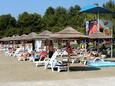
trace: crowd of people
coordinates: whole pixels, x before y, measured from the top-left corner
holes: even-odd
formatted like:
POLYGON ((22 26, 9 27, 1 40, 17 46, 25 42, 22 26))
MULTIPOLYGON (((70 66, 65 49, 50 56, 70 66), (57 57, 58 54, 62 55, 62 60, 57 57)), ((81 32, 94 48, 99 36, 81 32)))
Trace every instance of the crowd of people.
MULTIPOLYGON (((26 46, 21 45, 21 46, 16 48, 15 46, 15 48, 13 47, 4 48, 5 50, 5 54, 9 55, 10 56, 16 57, 18 60, 19 61, 28 61, 26 60, 31 61, 42 61, 46 58, 52 58, 53 53, 57 50, 59 49, 57 48, 58 49, 54 48, 54 45, 52 41, 49 41, 47 46, 46 49, 39 49, 39 51, 36 51, 32 49, 32 45, 30 44, 26 46)), ((89 59, 97 57, 101 57, 101 53, 100 53, 97 51, 89 51, 88 48, 90 44, 86 44, 86 48, 85 46, 82 42, 80 45, 80 46, 81 47, 76 49, 72 47, 69 41, 66 41, 65 45, 60 49, 60 52, 63 53, 62 55, 64 55, 64 53, 65 51, 67 56, 68 54, 69 60, 71 60, 71 56, 74 55, 76 55, 76 58, 80 57, 81 58, 79 59, 80 61, 82 56, 82 59, 89 59), (87 50, 84 49, 87 48, 87 50), (83 58, 84 57, 86 58, 83 58)), ((104 44, 102 47, 105 48, 104 44)))

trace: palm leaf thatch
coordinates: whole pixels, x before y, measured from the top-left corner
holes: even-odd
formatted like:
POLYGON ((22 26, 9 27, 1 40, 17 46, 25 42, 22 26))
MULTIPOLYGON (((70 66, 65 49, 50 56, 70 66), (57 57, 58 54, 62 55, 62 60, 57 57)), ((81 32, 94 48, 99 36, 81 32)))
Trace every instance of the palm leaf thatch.
POLYGON ((84 38, 88 38, 88 37, 79 32, 71 27, 66 27, 65 29, 52 35, 53 38, 68 39, 75 39, 84 38))
POLYGON ((112 37, 100 32, 97 32, 89 36, 90 38, 97 39, 103 39, 101 38, 105 39, 112 38, 112 37))

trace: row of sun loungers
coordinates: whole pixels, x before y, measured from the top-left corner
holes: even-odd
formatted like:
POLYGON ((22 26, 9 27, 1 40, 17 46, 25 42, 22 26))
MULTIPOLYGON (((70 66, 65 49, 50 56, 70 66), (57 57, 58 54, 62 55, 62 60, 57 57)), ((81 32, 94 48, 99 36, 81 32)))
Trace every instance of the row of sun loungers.
MULTIPOLYGON (((44 55, 47 56, 43 59, 41 59, 39 58, 37 62, 35 59, 36 58, 32 56, 36 56, 33 54, 31 53, 33 52, 32 49, 29 49, 19 48, 15 50, 11 49, 3 49, 5 53, 5 55, 11 56, 14 57, 16 57, 19 61, 20 59, 22 60, 24 59, 19 58, 21 59, 18 58, 21 57, 22 54, 24 54, 24 52, 27 52, 32 54, 33 55, 30 55, 25 59, 24 60, 28 59, 26 60, 31 61, 36 65, 37 68, 39 65, 43 65, 44 67, 44 69, 52 68, 51 69, 53 72, 56 67, 57 69, 57 71, 60 72, 62 70, 67 70, 68 68, 68 54, 65 50, 61 51, 63 50, 56 50, 50 59, 49 57, 48 59, 48 54, 44 55), (57 58, 61 58, 63 60, 58 60, 57 58)), ((71 56, 70 62, 73 64, 76 62, 80 62, 84 64, 85 66, 86 64, 84 63, 88 60, 89 60, 97 58, 103 59, 107 56, 103 55, 100 54, 99 56, 95 56, 99 53, 95 52, 91 51, 93 52, 86 52, 83 50, 74 50, 74 54, 72 55, 71 56)), ((42 51, 43 50, 39 51, 42 52, 42 51)))

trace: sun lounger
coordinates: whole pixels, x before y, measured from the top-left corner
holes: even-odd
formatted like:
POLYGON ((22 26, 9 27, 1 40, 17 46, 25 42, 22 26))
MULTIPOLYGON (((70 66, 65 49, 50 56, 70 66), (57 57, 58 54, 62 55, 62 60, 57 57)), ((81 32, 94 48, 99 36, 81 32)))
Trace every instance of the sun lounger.
POLYGON ((58 61, 57 62, 56 58, 59 54, 59 52, 57 51, 55 51, 50 60, 45 63, 45 69, 50 68, 51 68, 53 72, 55 67, 56 69, 57 67, 57 71, 60 72, 62 70, 67 70, 67 65, 65 64, 62 63, 64 62, 58 61))
POLYGON ((33 61, 35 64, 37 68, 39 65, 45 65, 46 62, 50 60, 49 59, 47 56, 44 60, 33 61))
POLYGON ((19 48, 14 52, 13 57, 17 57, 21 56, 21 55, 24 50, 21 48, 19 48))
MULTIPOLYGON (((67 62, 68 60, 68 54, 65 49, 63 52, 59 52, 60 56, 62 57, 64 62, 67 62)), ((75 63, 77 59, 77 54, 76 56, 74 52, 71 56, 70 60, 73 65, 75 63)))
POLYGON ((44 65, 46 61, 47 62, 49 59, 47 55, 47 52, 46 51, 43 51, 39 52, 39 54, 38 61, 34 61, 36 60, 32 61, 36 64, 36 68, 38 65, 44 65))

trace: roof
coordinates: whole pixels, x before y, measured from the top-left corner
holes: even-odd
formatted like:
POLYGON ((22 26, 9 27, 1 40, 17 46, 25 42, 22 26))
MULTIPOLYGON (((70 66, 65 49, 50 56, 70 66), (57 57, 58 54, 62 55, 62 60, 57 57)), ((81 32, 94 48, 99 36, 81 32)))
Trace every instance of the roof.
POLYGON ((86 36, 76 30, 71 27, 66 27, 65 29, 52 35, 51 37, 54 38, 67 39, 73 39, 84 38, 88 38, 88 36, 86 36))
POLYGON ((97 32, 93 34, 88 37, 96 39, 103 39, 101 38, 107 39, 108 38, 112 38, 112 37, 100 32, 97 32))
POLYGON ((109 14, 115 14, 115 12, 112 11, 106 8, 97 6, 95 5, 90 5, 83 7, 80 11, 81 13, 85 12, 83 13, 93 13, 97 14, 101 13, 106 14, 104 13, 109 14))
POLYGON ((53 33, 47 30, 44 31, 38 34, 36 38, 41 39, 49 39, 51 37, 49 36, 53 34, 53 33))

